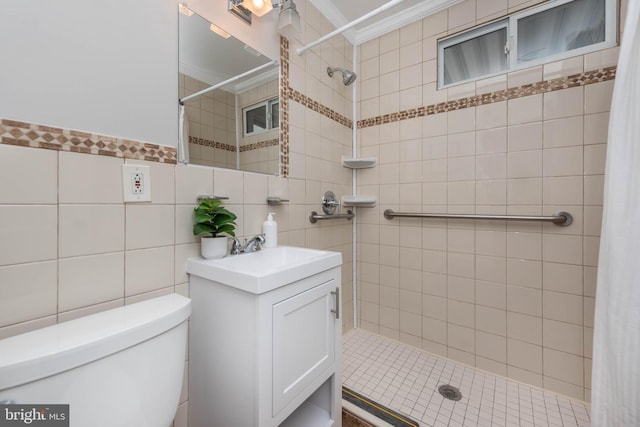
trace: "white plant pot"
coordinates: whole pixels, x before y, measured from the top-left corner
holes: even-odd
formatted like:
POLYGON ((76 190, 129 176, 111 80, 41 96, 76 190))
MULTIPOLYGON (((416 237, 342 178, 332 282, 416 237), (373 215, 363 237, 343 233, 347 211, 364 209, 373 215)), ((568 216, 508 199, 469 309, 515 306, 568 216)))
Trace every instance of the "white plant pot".
POLYGON ((203 258, 208 259, 217 259, 222 258, 227 255, 228 244, 228 240, 226 236, 224 237, 201 237, 201 254, 203 258))

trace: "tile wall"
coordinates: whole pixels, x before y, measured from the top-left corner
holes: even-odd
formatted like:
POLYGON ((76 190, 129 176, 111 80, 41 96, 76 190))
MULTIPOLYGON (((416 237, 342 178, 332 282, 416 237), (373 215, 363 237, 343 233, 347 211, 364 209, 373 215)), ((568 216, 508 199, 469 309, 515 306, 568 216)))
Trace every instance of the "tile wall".
POLYGON ((589 400, 595 286, 602 207, 602 194, 608 118, 618 52, 615 48, 440 90, 436 88, 436 48, 438 39, 529 5, 500 1, 466 1, 454 7, 363 44, 359 47, 360 79, 358 146, 360 156, 377 156, 378 167, 357 172, 358 193, 377 195, 380 204, 374 209, 358 209, 358 298, 360 327, 479 368, 583 400, 589 400), (549 215, 563 209, 574 215, 574 225, 564 228, 549 224, 452 220, 384 219, 382 213, 386 208, 412 212, 549 215), (609 78, 593 79, 588 76, 609 74, 609 78))
MULTIPOLYGON (((228 168, 236 168, 236 131, 235 94, 219 89, 217 89, 185 103, 187 115, 189 122, 189 152, 190 162, 201 165, 214 166, 228 168)), ((182 98, 193 94, 210 86, 210 85, 181 73, 179 77, 179 97, 182 98)))
MULTIPOLYGON (((333 118, 337 112, 349 114, 350 91, 330 80, 322 68, 327 63, 344 67, 351 54, 351 45, 338 38, 306 56, 292 60, 291 86, 314 102, 307 106, 291 100, 286 114, 291 126, 282 130, 291 141, 291 151, 286 143, 283 155, 292 157, 281 177, 202 166, 175 165, 175 149, 113 138, 4 120, 0 121, 0 216, 0 339, 81 316, 168 293, 188 294, 188 277, 185 271, 186 258, 199 255, 199 240, 192 235, 192 211, 199 194, 229 195, 227 206, 238 215, 238 236, 248 237, 259 233, 268 211, 276 212, 280 244, 339 251, 343 256, 343 326, 346 331, 353 327, 352 270, 352 225, 345 219, 311 224, 308 219, 311 210, 320 210, 322 193, 332 189, 338 197, 351 192, 351 174, 340 165, 341 155, 351 151, 351 129, 333 118), (139 163, 151 166, 152 203, 124 204, 122 193, 122 167, 123 163, 139 163), (291 200, 288 204, 273 207, 266 204, 266 196, 277 196, 291 200)), ((298 9, 303 19, 306 37, 315 38, 330 25, 309 3, 297 1, 298 9)), ((188 414, 186 384, 174 426, 186 426, 188 414)), ((282 63, 287 63, 288 51, 283 51, 282 63)), ((291 94, 286 80, 285 94, 291 94)))

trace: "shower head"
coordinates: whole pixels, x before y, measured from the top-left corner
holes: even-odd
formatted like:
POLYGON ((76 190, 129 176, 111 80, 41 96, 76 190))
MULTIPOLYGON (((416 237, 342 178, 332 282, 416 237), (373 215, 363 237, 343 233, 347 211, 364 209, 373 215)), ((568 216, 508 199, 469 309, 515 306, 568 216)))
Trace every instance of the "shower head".
POLYGON ((337 71, 341 72, 343 76, 343 82, 345 86, 347 86, 351 84, 355 81, 357 77, 356 73, 353 72, 340 67, 327 67, 327 72, 330 77, 332 77, 334 72, 337 71))

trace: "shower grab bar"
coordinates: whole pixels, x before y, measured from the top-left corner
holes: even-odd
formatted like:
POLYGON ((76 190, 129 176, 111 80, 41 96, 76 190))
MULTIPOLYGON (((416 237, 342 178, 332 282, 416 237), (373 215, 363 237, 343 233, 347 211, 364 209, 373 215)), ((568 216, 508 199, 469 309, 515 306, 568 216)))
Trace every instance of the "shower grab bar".
POLYGON ((337 214, 325 215, 319 214, 315 211, 312 211, 309 217, 310 222, 313 224, 320 220, 341 219, 346 219, 351 220, 355 215, 350 209, 344 214, 337 214))
POLYGON ((531 221, 550 222, 559 226, 568 226, 573 222, 573 218, 570 213, 563 211, 556 212, 551 216, 525 216, 503 215, 460 214, 426 213, 395 212, 389 208, 384 211, 384 218, 389 220, 395 217, 420 218, 458 219, 487 220, 504 220, 531 221))
POLYGON ((252 74, 262 70, 270 67, 278 63, 278 61, 273 60, 271 61, 240 74, 218 83, 214 85, 188 96, 178 99, 179 104, 184 105, 185 102, 203 95, 226 85, 234 82, 252 74))

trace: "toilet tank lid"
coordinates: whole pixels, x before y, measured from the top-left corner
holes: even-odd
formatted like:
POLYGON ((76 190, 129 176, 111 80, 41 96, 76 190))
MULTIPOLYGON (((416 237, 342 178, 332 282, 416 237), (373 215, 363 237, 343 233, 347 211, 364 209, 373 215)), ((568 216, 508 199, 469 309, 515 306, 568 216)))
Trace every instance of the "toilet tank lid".
POLYGON ((104 357, 140 343, 171 329, 187 320, 191 313, 191 299, 177 294, 172 294, 75 319, 5 339, 0 340, 0 391, 62 372, 104 357))

